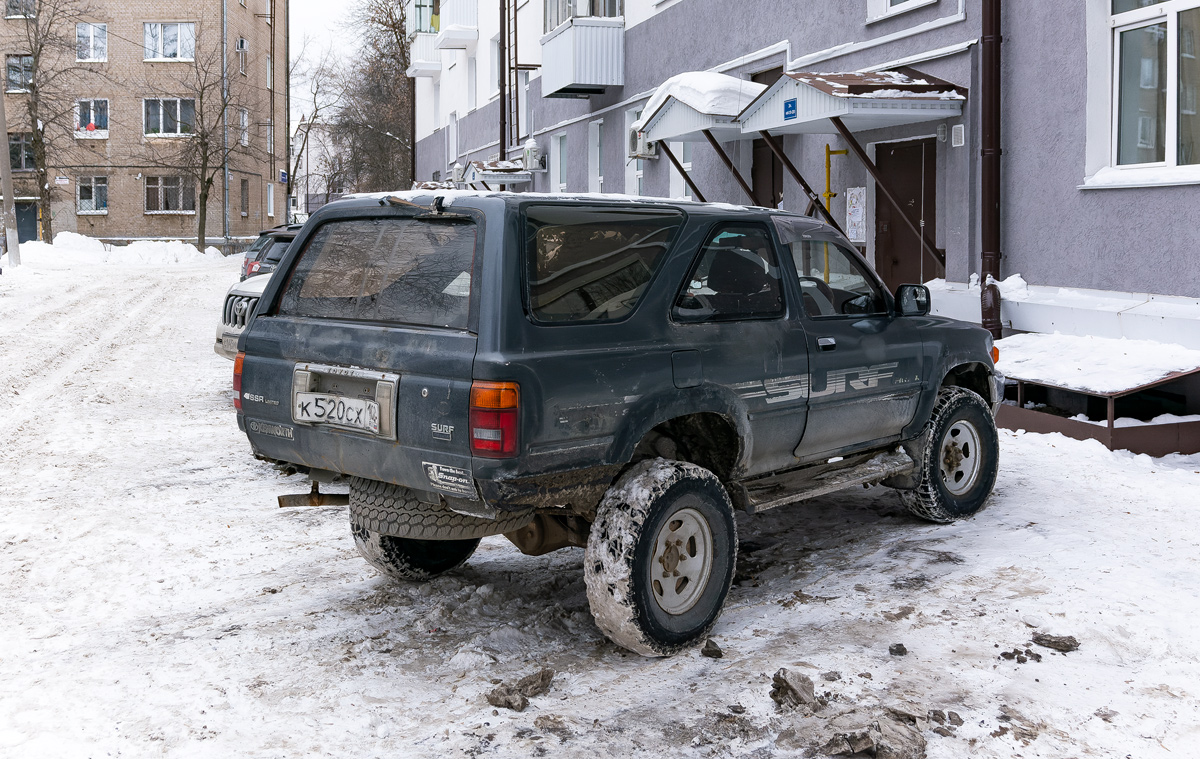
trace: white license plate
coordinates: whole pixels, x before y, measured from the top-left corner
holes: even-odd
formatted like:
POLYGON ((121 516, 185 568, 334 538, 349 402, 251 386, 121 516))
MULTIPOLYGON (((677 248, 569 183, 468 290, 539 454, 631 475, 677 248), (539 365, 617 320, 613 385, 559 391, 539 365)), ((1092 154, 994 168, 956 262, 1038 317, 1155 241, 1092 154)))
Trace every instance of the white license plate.
POLYGON ((300 392, 294 394, 293 421, 315 424, 326 424, 379 433, 379 404, 373 401, 322 393, 300 392))

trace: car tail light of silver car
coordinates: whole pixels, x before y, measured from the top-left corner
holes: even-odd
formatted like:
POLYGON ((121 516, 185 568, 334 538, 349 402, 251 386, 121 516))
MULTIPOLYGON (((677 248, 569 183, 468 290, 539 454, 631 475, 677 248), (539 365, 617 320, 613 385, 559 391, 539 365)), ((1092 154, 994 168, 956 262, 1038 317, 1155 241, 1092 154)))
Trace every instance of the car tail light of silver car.
POLYGON ((507 458, 516 456, 518 451, 519 407, 519 387, 517 383, 502 382, 473 381, 470 396, 469 423, 472 454, 487 458, 507 458))
POLYGON ((235 393, 235 407, 238 411, 242 411, 242 397, 241 399, 243 366, 245 357, 245 352, 239 352, 236 357, 234 363, 233 386, 235 393))

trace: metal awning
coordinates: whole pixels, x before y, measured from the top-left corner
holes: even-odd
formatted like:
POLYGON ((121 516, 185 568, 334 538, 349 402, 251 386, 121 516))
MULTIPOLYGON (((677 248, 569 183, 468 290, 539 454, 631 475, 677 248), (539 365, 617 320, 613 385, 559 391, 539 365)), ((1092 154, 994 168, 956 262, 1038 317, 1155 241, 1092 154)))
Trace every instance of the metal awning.
POLYGON ((716 72, 686 72, 670 78, 660 85, 643 110, 643 117, 633 125, 634 131, 642 133, 645 142, 706 142, 705 130, 709 132, 719 141, 747 139, 736 121, 738 114, 767 88, 763 85, 716 72))
POLYGON ((525 170, 520 162, 512 161, 472 161, 465 167, 461 181, 469 185, 478 183, 489 186, 527 184, 533 181, 531 172, 525 170))
POLYGON ((845 127, 853 132, 959 117, 968 93, 966 89, 936 78, 907 69, 869 73, 820 73, 798 72, 786 74, 748 106, 737 119, 741 129, 750 136, 766 130, 774 134, 840 134, 832 119, 840 118, 845 127))

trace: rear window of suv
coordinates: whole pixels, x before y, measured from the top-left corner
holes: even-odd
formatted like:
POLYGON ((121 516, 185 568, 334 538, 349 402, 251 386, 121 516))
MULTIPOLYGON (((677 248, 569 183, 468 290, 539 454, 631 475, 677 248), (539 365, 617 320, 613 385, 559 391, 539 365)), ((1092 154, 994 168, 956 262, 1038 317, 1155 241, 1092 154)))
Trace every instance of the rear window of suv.
POLYGON ((529 207, 526 213, 526 270, 529 310, 536 321, 549 323, 615 321, 631 313, 663 260, 685 216, 680 211, 597 208, 546 205, 529 207))
POLYGON ((467 328, 476 235, 475 223, 458 219, 434 220, 390 217, 332 221, 322 225, 308 241, 282 297, 279 313, 283 315, 400 323, 460 329, 467 328))

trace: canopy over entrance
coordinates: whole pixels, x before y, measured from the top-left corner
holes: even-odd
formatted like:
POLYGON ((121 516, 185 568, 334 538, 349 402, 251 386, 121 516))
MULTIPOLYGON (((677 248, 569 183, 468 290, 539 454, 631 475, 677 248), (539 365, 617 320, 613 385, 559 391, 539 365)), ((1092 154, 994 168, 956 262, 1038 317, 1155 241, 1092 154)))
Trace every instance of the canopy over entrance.
POLYGON ((744 132, 755 135, 763 130, 778 134, 840 134, 832 118, 840 118, 846 128, 853 132, 959 117, 967 94, 966 89, 910 69, 869 73, 788 73, 747 106, 737 120, 744 132))
POLYGON ((642 117, 632 125, 633 132, 640 133, 644 142, 706 142, 704 131, 709 131, 720 141, 745 139, 736 120, 739 113, 766 89, 765 85, 714 72, 685 72, 666 80, 655 92, 643 110, 642 117))

